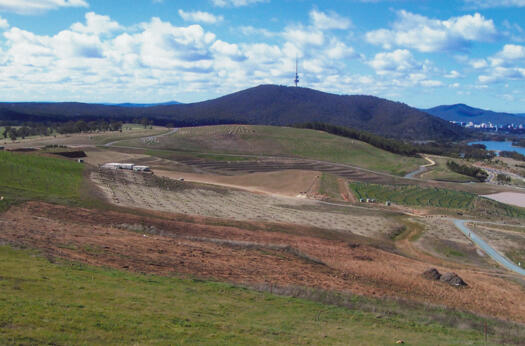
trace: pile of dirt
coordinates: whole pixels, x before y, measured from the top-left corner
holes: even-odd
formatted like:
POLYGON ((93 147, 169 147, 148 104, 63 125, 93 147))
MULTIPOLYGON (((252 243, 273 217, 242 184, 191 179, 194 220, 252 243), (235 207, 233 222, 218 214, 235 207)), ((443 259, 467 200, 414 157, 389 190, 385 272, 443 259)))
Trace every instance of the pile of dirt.
POLYGON ((448 283, 449 285, 458 287, 463 286, 467 286, 467 283, 459 276, 455 273, 451 272, 450 273, 446 273, 441 276, 440 281, 448 283))
POLYGON ((466 282, 459 276, 455 273, 451 272, 443 274, 443 275, 435 268, 428 269, 422 274, 425 279, 435 281, 440 281, 449 284, 449 285, 459 287, 464 286, 468 286, 466 282))
POLYGON ((437 281, 438 280, 440 280, 441 276, 442 276, 436 268, 431 268, 427 270, 422 274, 425 279, 437 281))

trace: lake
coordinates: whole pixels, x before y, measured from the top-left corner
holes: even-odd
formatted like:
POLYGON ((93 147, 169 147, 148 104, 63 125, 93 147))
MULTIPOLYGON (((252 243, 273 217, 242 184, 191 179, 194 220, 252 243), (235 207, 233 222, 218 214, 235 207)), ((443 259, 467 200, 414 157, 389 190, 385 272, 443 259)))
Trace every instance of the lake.
POLYGON ((521 147, 517 147, 512 145, 512 142, 508 141, 503 142, 495 141, 475 141, 477 142, 473 142, 469 143, 469 145, 476 144, 482 144, 486 146, 487 150, 502 151, 514 151, 519 153, 525 155, 525 148, 521 147))

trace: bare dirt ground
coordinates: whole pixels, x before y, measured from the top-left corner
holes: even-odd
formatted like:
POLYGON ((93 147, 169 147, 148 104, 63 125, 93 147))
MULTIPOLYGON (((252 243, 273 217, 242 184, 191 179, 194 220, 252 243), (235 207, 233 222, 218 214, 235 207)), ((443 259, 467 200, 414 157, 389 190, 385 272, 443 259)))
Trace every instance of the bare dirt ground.
MULTIPOLYGON (((470 285, 461 290, 442 283, 423 279, 421 273, 428 268, 428 264, 359 243, 350 234, 348 240, 319 238, 313 233, 305 233, 305 227, 282 226, 283 233, 273 226, 270 232, 263 223, 250 223, 250 228, 210 225, 210 220, 202 218, 185 219, 175 214, 133 214, 126 212, 93 210, 60 206, 35 202, 31 202, 10 209, 2 215, 0 223, 0 241, 40 249, 51 258, 56 256, 90 264, 163 275, 181 274, 248 285, 267 284, 282 286, 298 285, 379 297, 396 297, 472 311, 485 315, 525 322, 525 291, 518 284, 477 271, 453 269, 470 285)), ((438 266, 440 272, 449 272, 452 268, 438 266)))
POLYGON ((98 148, 89 148, 85 150, 87 156, 84 160, 85 162, 94 166, 98 166, 110 162, 131 162, 133 163, 139 160, 150 157, 147 155, 136 153, 128 153, 110 150, 98 148))
POLYGON ((239 188, 254 192, 261 192, 276 195, 295 197, 300 194, 312 191, 312 185, 314 185, 320 173, 313 171, 292 170, 258 173, 241 174, 234 176, 229 176, 213 174, 205 174, 177 172, 161 170, 155 169, 155 175, 175 179, 183 178, 187 181, 197 182, 239 188))
POLYGON ((370 237, 384 238, 401 226, 397 222, 382 215, 380 211, 367 210, 355 208, 346 208, 321 205, 315 201, 279 196, 272 196, 265 194, 226 188, 214 185, 197 184, 189 182, 182 182, 146 174, 135 173, 119 170, 102 170, 92 173, 91 178, 104 192, 108 200, 113 203, 121 206, 180 213, 190 215, 197 215, 237 220, 253 220, 288 223, 350 232, 370 237))
POLYGON ((482 196, 484 197, 495 200, 499 202, 525 208, 525 193, 509 192, 502 192, 500 193, 482 196))

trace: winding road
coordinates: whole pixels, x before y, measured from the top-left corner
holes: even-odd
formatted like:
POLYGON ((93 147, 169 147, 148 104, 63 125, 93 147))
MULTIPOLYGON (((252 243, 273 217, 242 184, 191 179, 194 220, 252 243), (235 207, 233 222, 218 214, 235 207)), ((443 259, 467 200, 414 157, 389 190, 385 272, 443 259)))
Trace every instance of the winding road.
POLYGON ((416 176, 426 171, 428 167, 430 167, 436 165, 436 163, 431 159, 425 156, 424 155, 424 159, 428 161, 429 163, 425 165, 421 165, 418 169, 405 175, 404 178, 410 179, 414 179, 415 177, 416 176))
POLYGON ((472 241, 494 260, 509 270, 525 276, 525 270, 508 259, 502 255, 493 248, 466 226, 467 223, 473 221, 465 220, 453 220, 456 227, 464 233, 466 237, 472 241))

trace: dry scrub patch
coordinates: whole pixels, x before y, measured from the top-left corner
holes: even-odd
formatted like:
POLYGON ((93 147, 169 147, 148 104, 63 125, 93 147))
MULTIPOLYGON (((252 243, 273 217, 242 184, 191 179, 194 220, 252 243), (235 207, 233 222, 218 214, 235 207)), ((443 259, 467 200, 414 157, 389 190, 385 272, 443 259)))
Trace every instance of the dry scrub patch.
POLYGON ((122 206, 179 213, 184 214, 238 220, 250 220, 276 222, 302 225, 349 232, 370 237, 383 238, 399 226, 396 221, 382 216, 377 211, 349 208, 339 208, 320 205, 315 201, 253 193, 246 191, 231 189, 214 185, 208 185, 177 181, 165 178, 122 171, 101 170, 92 174, 92 180, 100 187, 111 202, 122 206))
MULTIPOLYGON (((515 283, 479 272, 453 269, 470 285, 464 289, 457 289, 440 282, 433 282, 423 279, 421 274, 428 268, 428 264, 387 252, 376 248, 347 241, 322 239, 316 237, 264 231, 263 228, 251 230, 178 221, 157 218, 152 216, 139 216, 122 212, 81 209, 31 202, 11 209, 3 215, 0 224, 0 241, 41 249, 50 256, 58 256, 91 264, 165 275, 181 274, 251 285, 271 283, 280 286, 297 285, 381 297, 396 297, 468 310, 485 315, 525 322, 524 289, 515 283)), ((441 272, 453 271, 446 267, 436 267, 441 272)))

